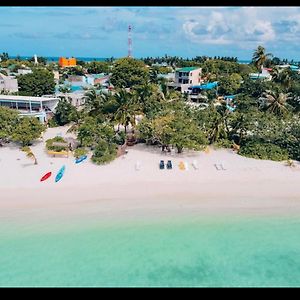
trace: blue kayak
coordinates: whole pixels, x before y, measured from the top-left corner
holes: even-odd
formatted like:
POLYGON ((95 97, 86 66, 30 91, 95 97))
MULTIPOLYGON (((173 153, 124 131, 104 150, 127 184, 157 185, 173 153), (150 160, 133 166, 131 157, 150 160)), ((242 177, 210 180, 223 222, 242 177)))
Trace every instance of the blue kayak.
POLYGON ((55 178, 55 182, 57 182, 63 177, 65 170, 65 166, 63 166, 59 171, 56 176, 55 178))
POLYGON ((81 162, 86 159, 87 159, 87 156, 85 155, 83 156, 82 156, 76 159, 75 162, 77 164, 81 162))

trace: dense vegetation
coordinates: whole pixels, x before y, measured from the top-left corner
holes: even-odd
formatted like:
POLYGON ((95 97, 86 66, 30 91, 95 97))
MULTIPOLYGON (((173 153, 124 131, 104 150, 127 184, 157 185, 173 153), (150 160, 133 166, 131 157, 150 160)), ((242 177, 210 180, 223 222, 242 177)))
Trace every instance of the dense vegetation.
POLYGON ((59 136, 57 136, 51 139, 48 139, 46 142, 46 146, 47 150, 49 150, 59 152, 64 151, 68 151, 68 145, 64 138, 59 136))
POLYGON ((34 140, 40 137, 42 132, 46 129, 45 126, 40 123, 38 119, 34 118, 19 118, 17 112, 11 109, 4 107, 0 107, 0 146, 10 141, 14 141, 22 144, 22 146, 27 146, 31 144, 34 140))
MULTIPOLYGON (((289 69, 281 69, 275 66, 288 62, 271 55, 260 45, 255 51, 250 64, 239 64, 236 58, 224 57, 211 58, 198 56, 193 59, 185 59, 177 57, 149 58, 142 59, 124 58, 111 62, 101 62, 83 63, 77 68, 65 70, 65 76, 84 73, 86 68, 91 73, 98 72, 111 73, 110 81, 115 87, 114 92, 105 93, 93 89, 86 92, 84 105, 78 110, 66 99, 60 100, 53 122, 59 125, 71 124, 70 130, 76 133, 80 146, 77 155, 92 151, 92 161, 98 164, 109 162, 116 157, 118 146, 125 144, 129 133, 140 142, 160 146, 164 149, 175 148, 179 153, 187 149, 200 150, 209 145, 228 148, 233 147, 242 155, 254 158, 276 160, 300 159, 300 123, 299 119, 300 105, 300 74, 289 69), (164 80, 158 77, 158 73, 169 73, 174 67, 198 66, 202 68, 202 77, 207 82, 218 81, 218 89, 201 93, 208 108, 192 106, 187 102, 188 96, 169 88, 164 80), (262 67, 272 68, 270 80, 257 79, 253 80, 248 77, 250 73, 262 71, 262 67), (236 95, 228 104, 221 96, 236 95), (169 66, 151 65, 156 63, 160 64, 165 62, 169 66)), ((2 141, 15 138, 15 130, 20 128, 12 112, 2 110, 4 117, 0 119, 0 137, 2 141)), ((32 87, 38 95, 40 88, 32 87)), ((40 78, 47 74, 40 73, 40 78)), ((8 58, 1 63, 7 63, 8 58)))

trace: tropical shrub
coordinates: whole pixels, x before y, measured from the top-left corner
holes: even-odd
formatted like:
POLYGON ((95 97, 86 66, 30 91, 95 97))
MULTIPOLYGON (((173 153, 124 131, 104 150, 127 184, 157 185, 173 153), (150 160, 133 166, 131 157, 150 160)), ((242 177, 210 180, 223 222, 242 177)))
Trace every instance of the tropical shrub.
POLYGON ((232 148, 233 146, 233 141, 231 141, 227 139, 220 139, 216 141, 213 145, 214 147, 219 148, 232 148))
POLYGON ((103 164, 108 163, 112 161, 116 158, 117 154, 117 145, 114 143, 108 143, 107 141, 103 140, 101 140, 95 148, 91 159, 94 163, 99 164, 103 164))
POLYGON ((60 126, 58 123, 57 123, 55 118, 51 118, 51 120, 50 118, 47 124, 49 128, 52 128, 60 126))
POLYGON ((126 139, 126 135, 124 131, 121 131, 117 132, 113 139, 111 140, 118 145, 122 145, 124 144, 126 139))
POLYGON ((87 154, 88 152, 88 150, 82 147, 80 147, 76 149, 75 148, 74 155, 77 159, 78 158, 87 154))
POLYGON ((61 137, 58 136, 51 139, 48 139, 46 142, 46 146, 47 150, 55 151, 57 152, 64 151, 68 150, 67 142, 61 137), (56 142, 62 143, 66 143, 66 146, 60 145, 52 145, 56 142))
POLYGON ((248 141, 241 147, 238 153, 243 156, 259 159, 278 161, 288 160, 289 158, 288 151, 276 145, 269 143, 260 143, 256 141, 248 141))

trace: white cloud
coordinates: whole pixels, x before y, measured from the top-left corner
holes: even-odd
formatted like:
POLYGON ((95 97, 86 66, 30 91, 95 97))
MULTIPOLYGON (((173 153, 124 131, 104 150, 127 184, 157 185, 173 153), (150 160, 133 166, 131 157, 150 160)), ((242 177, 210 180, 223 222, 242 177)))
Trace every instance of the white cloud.
POLYGON ((259 44, 266 45, 271 48, 283 48, 285 43, 289 43, 289 48, 291 42, 294 48, 298 47, 300 40, 300 9, 297 7, 261 7, 209 8, 198 7, 198 8, 182 10, 177 15, 178 20, 181 20, 182 31, 188 41, 194 44, 221 45, 231 45, 240 49, 255 49, 259 44))

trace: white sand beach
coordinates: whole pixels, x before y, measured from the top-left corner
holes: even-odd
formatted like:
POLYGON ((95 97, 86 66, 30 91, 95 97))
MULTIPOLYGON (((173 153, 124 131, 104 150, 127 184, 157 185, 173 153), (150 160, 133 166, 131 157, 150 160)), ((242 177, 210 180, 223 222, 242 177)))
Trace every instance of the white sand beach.
MULTIPOLYGON (((284 163, 251 159, 240 156, 230 150, 210 150, 209 153, 188 151, 181 154, 163 154, 160 148, 139 144, 128 148, 128 152, 111 163, 104 166, 94 165, 89 159, 79 164, 74 164, 74 158, 51 157, 46 153, 45 144, 40 140, 31 147, 38 160, 38 166, 14 145, 7 145, 0 148, 0 216, 2 220, 30 218, 34 216, 39 219, 45 216, 59 218, 75 217, 120 218, 125 217, 138 218, 180 215, 187 213, 191 215, 226 213, 230 214, 241 213, 249 214, 300 213, 300 164, 296 163, 296 168, 286 167, 284 163), (55 175, 64 164, 67 170, 60 182, 54 183, 55 175), (159 165, 160 160, 172 160, 173 168, 160 170, 159 165), (48 180, 40 183, 40 178, 50 170, 53 174, 48 180), (180 170, 178 165, 181 160, 189 166, 186 170, 180 170), (199 168, 195 169, 192 164, 193 160, 197 162, 199 168), (137 161, 139 166, 136 170, 137 161)), ((43 137, 43 141, 60 134, 66 136, 67 127, 49 128, 43 137)))

